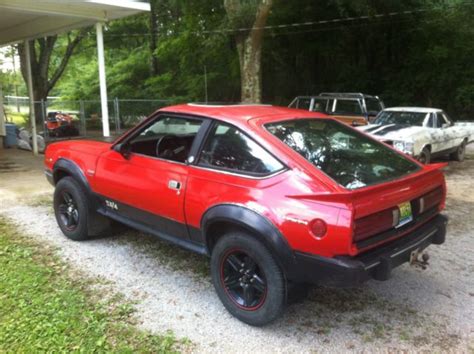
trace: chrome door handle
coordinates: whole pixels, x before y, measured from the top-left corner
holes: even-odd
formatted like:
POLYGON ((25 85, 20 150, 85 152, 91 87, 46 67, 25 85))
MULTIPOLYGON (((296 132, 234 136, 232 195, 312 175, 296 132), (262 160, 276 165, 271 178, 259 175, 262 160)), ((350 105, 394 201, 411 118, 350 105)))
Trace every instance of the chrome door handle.
POLYGON ((181 183, 175 180, 169 180, 168 184, 168 188, 176 190, 180 190, 181 186, 181 183))

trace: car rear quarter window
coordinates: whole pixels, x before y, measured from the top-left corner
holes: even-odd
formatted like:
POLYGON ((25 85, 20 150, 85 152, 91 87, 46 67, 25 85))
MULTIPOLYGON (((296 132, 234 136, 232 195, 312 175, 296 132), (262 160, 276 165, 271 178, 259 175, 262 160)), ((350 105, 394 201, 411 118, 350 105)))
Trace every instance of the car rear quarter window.
POLYGON ((348 189, 355 189, 396 179, 419 170, 419 166, 382 143, 378 142, 343 124, 332 120, 320 119, 295 119, 287 121, 267 124, 266 129, 295 151, 301 155, 315 166, 342 186, 348 189))
POLYGON ((238 129, 230 125, 223 123, 216 123, 212 129, 204 144, 198 163, 199 166, 211 168, 244 174, 262 176, 268 175, 276 172, 284 168, 283 164, 253 140, 238 129))

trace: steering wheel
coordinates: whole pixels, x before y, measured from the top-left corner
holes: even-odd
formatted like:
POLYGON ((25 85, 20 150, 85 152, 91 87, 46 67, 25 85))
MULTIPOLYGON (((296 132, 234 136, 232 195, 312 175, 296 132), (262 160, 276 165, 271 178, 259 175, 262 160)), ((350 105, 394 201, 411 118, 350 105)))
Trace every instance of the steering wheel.
POLYGON ((168 134, 161 137, 158 141, 156 145, 156 156, 158 157, 162 156, 165 152, 172 155, 167 157, 171 157, 180 152, 178 151, 174 151, 182 147, 176 143, 177 139, 179 139, 178 136, 172 134, 168 134), (165 144, 169 141, 174 142, 168 146, 165 144))

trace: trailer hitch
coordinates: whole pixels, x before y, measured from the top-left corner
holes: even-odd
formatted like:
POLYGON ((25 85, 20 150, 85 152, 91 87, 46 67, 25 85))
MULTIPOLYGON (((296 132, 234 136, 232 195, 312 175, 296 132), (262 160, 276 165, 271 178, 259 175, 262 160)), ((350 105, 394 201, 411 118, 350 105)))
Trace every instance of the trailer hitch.
POLYGON ((415 250, 411 252, 410 257, 410 265, 421 268, 421 269, 425 270, 429 264, 428 262, 430 257, 428 253, 419 250, 415 250))

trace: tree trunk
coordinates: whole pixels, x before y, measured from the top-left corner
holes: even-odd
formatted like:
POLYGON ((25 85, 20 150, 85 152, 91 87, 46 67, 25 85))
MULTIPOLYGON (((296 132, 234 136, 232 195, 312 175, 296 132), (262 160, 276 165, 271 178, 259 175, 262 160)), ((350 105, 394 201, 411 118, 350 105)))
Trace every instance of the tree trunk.
POLYGON ((150 67, 151 75, 155 76, 158 75, 158 59, 156 54, 157 32, 157 11, 156 0, 151 0, 150 3, 150 23, 149 21, 150 27, 150 43, 149 45, 151 57, 150 67))
POLYGON ((242 22, 233 20, 248 17, 244 22, 249 24, 252 29, 245 33, 238 32, 235 38, 239 58, 241 78, 241 101, 248 103, 260 103, 262 99, 262 77, 261 58, 263 41, 264 29, 272 4, 274 0, 255 0, 257 4, 254 13, 243 13, 249 8, 242 5, 247 1, 239 0, 224 0, 224 5, 229 19, 237 24, 242 22))
MULTIPOLYGON (((57 40, 57 36, 51 36, 29 41, 30 51, 30 61, 32 77, 33 91, 33 98, 36 103, 35 108, 35 118, 37 124, 43 124, 43 114, 40 102, 46 101, 49 93, 54 87, 66 68, 67 64, 75 49, 87 32, 87 29, 82 29, 73 40, 68 33, 68 44, 64 54, 54 72, 50 75, 50 64, 53 53, 54 46, 57 40)), ((20 58, 21 68, 21 72, 25 82, 27 83, 26 56, 24 44, 18 44, 18 51, 20 58)))

